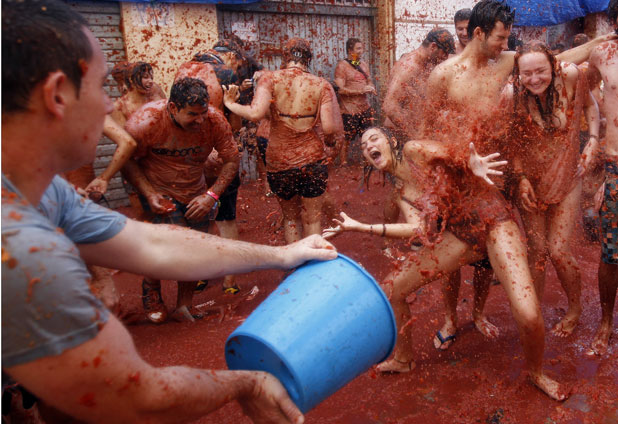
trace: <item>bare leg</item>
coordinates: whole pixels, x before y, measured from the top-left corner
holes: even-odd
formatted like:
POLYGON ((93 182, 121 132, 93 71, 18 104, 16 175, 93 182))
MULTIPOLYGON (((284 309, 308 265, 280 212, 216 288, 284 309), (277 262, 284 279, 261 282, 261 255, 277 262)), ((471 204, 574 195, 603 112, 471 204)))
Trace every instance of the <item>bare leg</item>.
POLYGON ((314 198, 301 198, 301 217, 303 228, 303 236, 306 237, 315 234, 321 234, 322 229, 321 225, 322 203, 323 205, 324 194, 314 198))
POLYGON ((196 286, 196 281, 178 281, 178 289, 176 310, 172 314, 172 318, 178 321, 187 321, 194 322, 196 318, 200 318, 202 317, 192 306, 193 293, 196 286))
POLYGON ((473 320, 478 331, 488 338, 496 338, 499 334, 499 329, 487 319, 484 313, 484 307, 489 293, 489 289, 492 281, 494 272, 493 269, 489 269, 478 266, 474 268, 474 277, 473 281, 474 287, 474 293, 473 320))
MULTIPOLYGON (((228 221, 215 221, 221 237, 228 239, 237 240, 239 239, 238 229, 237 225, 236 220, 230 220, 228 221)), ((235 285, 235 275, 227 275, 224 277, 223 286, 224 290, 228 288, 233 288, 235 285)))
POLYGON ((444 350, 448 349, 454 340, 453 338, 449 339, 449 337, 454 337, 457 329, 457 304, 461 278, 461 273, 459 269, 446 278, 441 281, 441 286, 445 309, 445 321, 439 332, 442 338, 441 341, 437 334, 433 338, 434 347, 437 349, 444 350))
POLYGON ((561 321, 552 328, 552 333, 561 337, 565 337, 572 333, 578 323, 582 310, 580 298, 581 294, 581 273, 575 258, 570 249, 570 244, 576 220, 575 214, 579 209, 581 194, 581 183, 579 183, 567 196, 561 203, 550 210, 550 225, 548 239, 548 246, 551 259, 568 300, 568 311, 561 321))
POLYGON ((548 255, 546 239, 546 228, 545 217, 539 211, 527 212, 522 208, 520 211, 526 234, 529 258, 528 261, 530 271, 539 300, 542 301, 544 291, 545 275, 545 271, 548 255))
POLYGON ((332 195, 328 190, 321 196, 323 201, 321 209, 322 214, 324 215, 329 223, 334 219, 340 218, 332 195))
POLYGON ((339 166, 343 166, 347 165, 347 162, 348 148, 351 142, 351 141, 347 139, 347 137, 342 141, 341 146, 338 157, 339 157, 339 166))
POLYGON ((599 265, 598 280, 599 291, 602 314, 601 322, 591 346, 589 354, 594 354, 601 355, 605 353, 609 345, 609 341, 613 328, 613 315, 618 285, 618 264, 608 264, 601 260, 599 265))
POLYGON ((525 245, 519 238, 519 230, 514 221, 507 221, 498 224, 490 232, 487 243, 488 255, 493 268, 507 294, 510 302, 511 310, 518 327, 530 378, 534 384, 553 399, 562 400, 566 398, 561 389, 560 385, 543 373, 542 365, 544 349, 544 324, 539 303, 527 264, 525 245))
POLYGON ((284 200, 278 197, 278 200, 281 207, 283 216, 284 234, 285 240, 287 244, 290 244, 301 239, 302 233, 302 228, 300 204, 300 200, 298 196, 296 196, 289 200, 284 200))
POLYGON ((438 243, 432 248, 424 248, 413 254, 409 255, 400 269, 389 274, 382 284, 383 289, 390 297, 399 332, 393 358, 384 362, 377 367, 380 372, 402 372, 409 371, 412 367, 411 334, 406 328, 410 321, 411 315, 406 299, 409 294, 426 284, 459 269, 462 265, 475 259, 474 254, 467 244, 459 240, 451 232, 444 232, 442 241, 438 243))

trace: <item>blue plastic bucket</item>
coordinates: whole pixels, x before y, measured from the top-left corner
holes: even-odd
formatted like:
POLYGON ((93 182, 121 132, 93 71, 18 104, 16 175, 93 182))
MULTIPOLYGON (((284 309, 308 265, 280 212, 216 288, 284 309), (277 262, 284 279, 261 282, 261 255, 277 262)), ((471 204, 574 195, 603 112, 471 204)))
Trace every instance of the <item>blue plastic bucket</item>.
POLYGON ((386 359, 391 353, 396 341, 396 322, 389 301, 373 277, 352 260, 340 254, 337 259, 325 262, 311 261, 290 274, 278 288, 256 308, 253 312, 227 339, 225 355, 229 369, 266 371, 276 376, 286 388, 291 398, 303 413, 308 411, 373 365, 386 359))

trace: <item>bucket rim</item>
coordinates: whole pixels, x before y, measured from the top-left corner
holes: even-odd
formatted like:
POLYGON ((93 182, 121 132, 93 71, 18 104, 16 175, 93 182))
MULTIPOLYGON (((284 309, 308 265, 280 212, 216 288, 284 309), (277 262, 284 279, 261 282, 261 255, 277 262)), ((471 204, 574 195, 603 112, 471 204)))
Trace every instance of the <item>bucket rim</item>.
MULTIPOLYGON (((298 384, 301 380, 298 374, 281 352, 270 343, 260 336, 244 331, 238 331, 238 327, 228 337, 225 343, 225 354, 226 364, 229 370, 229 365, 227 361, 228 356, 227 353, 228 344, 232 341, 231 340, 239 336, 243 336, 252 339, 261 343, 273 352, 274 352, 278 359, 282 361, 292 376, 295 384, 299 399, 298 400, 301 405, 297 404, 298 409, 305 410, 306 396, 304 389, 298 384)), ((293 394, 288 393, 291 399, 293 394)), ((280 381, 282 385, 284 384, 280 381)))
MULTIPOLYGON (((386 354, 379 362, 385 361, 392 353, 395 347, 397 339, 397 325, 391 303, 375 278, 356 261, 343 254, 338 252, 338 257, 344 260, 354 267, 368 278, 374 285, 386 306, 388 311, 392 329, 392 340, 391 345, 386 354)), ((328 262, 328 261, 311 260, 300 267, 315 263, 328 262)))

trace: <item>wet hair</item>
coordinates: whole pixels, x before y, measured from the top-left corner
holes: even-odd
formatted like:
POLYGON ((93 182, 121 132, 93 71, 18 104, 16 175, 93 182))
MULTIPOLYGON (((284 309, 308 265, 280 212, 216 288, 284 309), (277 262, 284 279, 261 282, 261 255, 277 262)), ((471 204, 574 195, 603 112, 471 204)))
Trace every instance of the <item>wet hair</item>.
POLYGON ((514 111, 516 111, 520 103, 524 106, 527 112, 530 113, 528 100, 532 97, 534 98, 542 118, 546 125, 547 129, 552 128, 552 118, 555 104, 559 99, 559 94, 555 87, 555 80, 557 72, 557 63, 555 58, 550 49, 541 41, 534 40, 528 42, 518 49, 514 59, 513 77, 514 103, 514 111), (524 54, 536 52, 544 54, 547 58, 551 68, 552 78, 547 92, 545 105, 542 105, 539 97, 530 93, 523 85, 520 80, 519 60, 524 54))
POLYGON ((239 44, 234 41, 230 39, 221 39, 213 45, 213 50, 214 50, 220 53, 224 53, 231 52, 235 53, 238 58, 243 59, 244 55, 242 49, 239 44))
POLYGON ((143 62, 137 62, 132 65, 130 72, 130 80, 133 85, 142 89, 146 89, 143 85, 142 80, 145 75, 152 75, 153 71, 152 67, 149 63, 143 62))
POLYGON ((472 10, 468 8, 464 8, 457 11, 454 16, 454 23, 457 24, 458 22, 471 20, 470 19, 472 12, 472 10))
POLYGON ((292 38, 284 45, 283 50, 284 62, 287 63, 291 61, 299 62, 308 67, 312 58, 312 51, 309 42, 303 39, 299 38, 292 38))
POLYGON ((124 62, 119 62, 114 65, 110 73, 113 79, 120 85, 121 83, 125 85, 127 89, 131 89, 132 86, 129 73, 133 64, 126 62, 122 61, 124 62))
POLYGON ((170 103, 174 103, 179 110, 183 109, 187 106, 207 106, 209 101, 209 95, 205 83, 199 79, 186 77, 176 80, 171 89, 169 100, 170 103))
POLYGON ((523 46, 523 41, 517 38, 518 37, 514 34, 510 34, 508 38, 507 44, 509 52, 510 51, 516 51, 519 47, 523 46))
POLYGON ((577 47, 586 43, 589 41, 589 37, 586 34, 582 33, 578 33, 580 34, 576 34, 573 40, 572 44, 572 48, 577 47))
POLYGON ((618 0, 610 0, 609 5, 608 3, 607 13, 608 17, 611 22, 612 26, 616 24, 616 20, 618 16, 618 0))
MULTIPOLYGON (((379 130, 381 132, 386 136, 388 142, 391 149, 391 156, 394 162, 401 162, 403 157, 403 148, 405 143, 399 142, 393 134, 388 128, 377 126, 371 126, 366 129, 362 132, 361 137, 367 132, 373 129, 379 130)), ((367 163, 363 169, 363 183, 369 190, 369 181, 372 174, 375 168, 371 164, 367 163)))
POLYGON ((75 87, 78 96, 85 71, 83 65, 93 57, 93 50, 85 31, 87 24, 86 20, 67 5, 57 0, 2 0, 2 113, 11 113, 27 110, 33 88, 46 79, 51 72, 62 71, 75 87))
POLYGON ((229 40, 230 40, 235 43, 242 49, 244 49, 245 45, 245 42, 237 35, 233 33, 229 36, 229 40))
POLYGON ((442 28, 435 28, 429 32, 423 41, 422 44, 423 47, 428 47, 431 43, 435 43, 437 46, 439 48, 448 54, 455 54, 455 45, 454 38, 451 33, 447 30, 442 28))
POLYGON ((495 27, 497 22, 502 22, 505 28, 510 28, 514 21, 515 12, 511 10, 509 6, 505 2, 494 0, 482 0, 474 6, 469 20, 467 32, 470 39, 473 37, 474 30, 478 27, 488 36, 495 27))
POLYGON ((360 39, 356 38, 349 38, 346 42, 346 52, 348 53, 353 50, 356 44, 358 43, 362 43, 362 41, 360 39))

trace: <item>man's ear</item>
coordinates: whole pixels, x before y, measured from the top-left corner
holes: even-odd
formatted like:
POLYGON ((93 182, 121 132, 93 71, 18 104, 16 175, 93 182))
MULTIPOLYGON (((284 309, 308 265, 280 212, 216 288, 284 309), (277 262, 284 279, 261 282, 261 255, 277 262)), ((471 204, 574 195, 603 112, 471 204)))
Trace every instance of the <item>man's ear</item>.
POLYGON ((171 101, 169 101, 168 104, 169 111, 170 111, 172 115, 176 115, 178 112, 178 108, 176 104, 171 101))
POLYGON ((431 53, 434 53, 438 48, 437 44, 435 42, 431 42, 430 46, 429 46, 431 53))
POLYGON ((65 114, 68 102, 72 96, 75 97, 75 88, 64 73, 60 71, 56 71, 49 74, 45 80, 42 88, 43 96, 43 100, 46 110, 57 118, 63 118, 65 114))
POLYGON ((473 32, 473 38, 477 38, 480 40, 482 40, 485 33, 482 31, 481 27, 476 27, 473 32))

